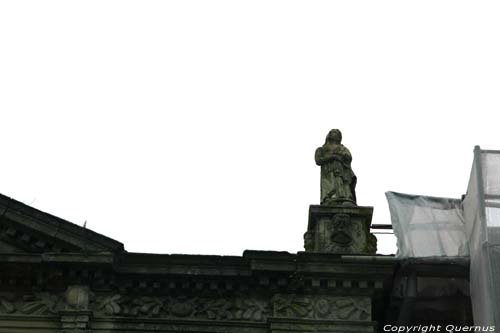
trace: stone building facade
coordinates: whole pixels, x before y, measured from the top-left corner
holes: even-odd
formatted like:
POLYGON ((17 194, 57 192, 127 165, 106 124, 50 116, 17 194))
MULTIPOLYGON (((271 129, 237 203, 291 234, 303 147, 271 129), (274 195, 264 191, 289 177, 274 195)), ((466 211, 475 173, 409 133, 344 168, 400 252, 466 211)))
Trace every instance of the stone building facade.
POLYGON ((295 254, 284 252, 247 251, 241 256, 166 255, 130 253, 125 251, 121 243, 40 211, 4 196, 0 196, 0 332, 10 333, 53 332, 315 332, 375 332, 377 322, 382 320, 387 296, 396 263, 391 257, 345 256, 326 253, 306 252, 295 254))
POLYGON ((350 167, 350 152, 342 146, 338 151, 341 156, 329 165, 330 144, 340 145, 339 132, 331 132, 325 144, 317 154, 317 161, 322 167, 322 203, 310 207, 308 227, 304 237, 306 251, 297 253, 266 251, 245 251, 242 256, 171 255, 131 253, 126 251, 122 243, 46 213, 0 194, 0 333, 146 333, 150 332, 231 333, 284 333, 301 332, 344 333, 383 332, 386 325, 404 325, 424 323, 465 325, 472 323, 468 290, 468 263, 452 261, 401 261, 392 256, 376 255, 376 239, 370 232, 373 207, 357 207, 354 189, 356 178, 350 167), (339 173, 343 179, 335 179, 339 173))

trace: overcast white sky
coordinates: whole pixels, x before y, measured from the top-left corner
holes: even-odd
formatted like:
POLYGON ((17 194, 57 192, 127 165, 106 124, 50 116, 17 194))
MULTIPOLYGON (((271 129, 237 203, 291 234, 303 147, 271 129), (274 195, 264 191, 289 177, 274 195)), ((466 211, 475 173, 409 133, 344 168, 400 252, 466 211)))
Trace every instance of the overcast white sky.
MULTIPOLYGON (((240 254, 246 249, 302 251, 309 204, 319 204, 319 170, 312 157, 330 128, 342 129, 345 144, 353 155, 353 168, 358 177, 357 204, 375 207, 374 223, 390 223, 385 190, 459 198, 466 190, 474 145, 500 150, 500 2, 493 1, 128 1, 5 1, 0 3, 0 192, 45 211, 89 228, 123 242, 128 251, 168 253, 240 254)), ((378 246, 384 254, 394 250, 394 242, 384 241, 378 246)))

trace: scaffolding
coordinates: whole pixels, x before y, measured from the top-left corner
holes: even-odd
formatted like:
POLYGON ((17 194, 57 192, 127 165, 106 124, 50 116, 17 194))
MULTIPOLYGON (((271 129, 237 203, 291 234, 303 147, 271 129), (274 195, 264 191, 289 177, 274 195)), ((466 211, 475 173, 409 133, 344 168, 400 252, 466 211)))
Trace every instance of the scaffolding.
POLYGON ((397 237, 398 249, 397 257, 404 259, 419 258, 430 261, 439 258, 452 261, 462 258, 470 262, 469 277, 469 289, 473 310, 474 324, 480 326, 500 326, 500 217, 500 151, 482 150, 477 145, 474 150, 474 158, 466 195, 461 199, 443 198, 387 192, 386 194, 389 204, 394 233, 397 237))
POLYGON ((463 203, 467 236, 469 240, 470 258, 470 290, 475 325, 493 325, 500 324, 500 316, 497 303, 500 303, 499 283, 495 281, 495 276, 498 277, 500 273, 500 151, 482 150, 476 145, 474 152, 474 159, 466 196, 463 203))

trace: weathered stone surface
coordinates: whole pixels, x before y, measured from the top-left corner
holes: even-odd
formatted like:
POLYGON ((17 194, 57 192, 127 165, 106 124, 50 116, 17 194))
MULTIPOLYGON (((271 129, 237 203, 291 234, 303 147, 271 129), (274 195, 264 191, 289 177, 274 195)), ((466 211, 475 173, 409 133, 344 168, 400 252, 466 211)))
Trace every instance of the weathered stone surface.
POLYGON ((34 315, 39 316, 48 316, 57 315, 59 311, 64 309, 63 296, 57 293, 43 292, 33 292, 35 293, 14 294, 12 293, 0 294, 0 314, 34 315))
POLYGON ((37 210, 13 199, 0 194, 0 214, 1 218, 0 229, 0 248, 14 248, 19 249, 15 252, 39 253, 54 252, 98 252, 102 251, 113 252, 122 252, 124 248, 123 244, 117 241, 49 214, 37 210))
POLYGON ((363 327, 362 333, 375 319, 371 311, 372 299, 377 297, 383 283, 392 277, 394 262, 372 262, 368 260, 355 264, 338 256, 325 253, 304 253, 295 254, 269 251, 245 251, 243 257, 201 256, 142 255, 124 253, 117 255, 114 260, 103 260, 98 254, 86 256, 65 254, 45 260, 46 254, 13 254, 0 256, 0 267, 4 268, 0 280, 0 333, 4 324, 20 325, 34 318, 44 318, 43 322, 37 321, 33 329, 24 328, 18 332, 27 333, 36 332, 46 325, 57 325, 57 329, 46 333, 62 332, 66 333, 138 331, 147 332, 169 331, 217 332, 226 333, 286 332, 285 327, 296 327, 291 332, 300 332, 299 327, 344 332, 338 328, 363 327), (175 270, 165 271, 158 268, 176 265, 175 270), (24 280, 14 279, 21 271, 24 280), (362 273, 364 281, 354 281, 362 273), (300 319, 301 323, 293 322, 300 319))
POLYGON ((273 317, 280 317, 337 320, 360 321, 371 321, 371 302, 369 297, 365 297, 357 296, 347 297, 323 295, 308 295, 286 294, 278 294, 273 297, 273 317))
MULTIPOLYGON (((321 168, 321 205, 310 207, 308 230, 304 237, 306 252, 245 251, 242 256, 164 255, 126 252, 122 243, 40 211, 0 194, 0 333, 118 333, 133 332, 280 333, 328 332, 333 333, 373 333, 392 320, 386 312, 395 313, 394 321, 413 313, 412 303, 419 292, 425 296, 435 295, 435 290, 428 290, 429 286, 441 286, 429 283, 419 290, 415 281, 429 275, 432 283, 437 266, 442 278, 461 276, 464 281, 468 274, 468 265, 452 271, 453 265, 418 265, 420 272, 390 256, 364 256, 376 252, 376 239, 369 232, 373 208, 356 206, 356 177, 351 168, 352 154, 341 143, 341 132, 333 129, 327 136, 325 144, 316 150, 315 161, 321 168), (411 297, 411 303, 405 297, 405 290, 411 297)), ((452 299, 441 304, 455 304, 448 318, 439 314, 451 323, 456 317, 456 313, 466 313, 468 297, 457 297, 454 291, 449 293, 452 299)), ((435 309, 432 305, 419 311, 428 319, 427 314, 435 309)), ((462 324, 472 321, 466 318, 462 324)))
POLYGON ((68 287, 64 295, 64 300, 68 310, 87 310, 89 305, 90 290, 88 286, 77 285, 73 285, 68 287))
POLYGON ((317 149, 315 155, 315 160, 317 164, 321 166, 321 205, 356 205, 356 196, 355 191, 356 181, 356 177, 351 168, 352 157, 350 152, 345 146, 341 144, 342 136, 341 132, 337 129, 332 129, 326 137, 325 144, 317 149))
POLYGON ((175 319, 210 320, 265 321, 270 314, 270 309, 268 300, 264 299, 240 295, 229 296, 224 298, 218 297, 168 296, 159 297, 151 296, 142 296, 134 297, 117 294, 106 296, 99 296, 94 307, 94 311, 97 315, 104 316, 152 317, 156 318, 175 319))
POLYGON ((344 254, 376 254, 376 237, 370 233, 370 228, 373 211, 373 207, 364 207, 356 206, 352 207, 340 206, 310 206, 308 230, 304 236, 304 246, 306 251, 335 253, 344 254))
POLYGON ((60 311, 61 325, 61 333, 91 333, 90 328, 90 324, 92 316, 92 312, 80 310, 80 311, 60 311))
POLYGON ((370 232, 371 219, 373 212, 373 207, 357 207, 355 188, 357 180, 355 175, 351 168, 352 156, 348 149, 341 144, 342 134, 338 129, 332 129, 328 134, 324 145, 316 150, 315 157, 316 163, 321 166, 321 206, 310 206, 308 229, 304 236, 304 247, 306 251, 325 252, 343 254, 376 254, 376 239, 370 232))
POLYGON ((233 333, 375 332, 376 323, 384 323, 385 310, 397 261, 394 257, 377 256, 339 255, 350 243, 338 230, 368 230, 372 208, 349 205, 331 206, 311 206, 309 223, 311 251, 295 253, 268 251, 245 251, 242 256, 167 255, 124 252, 120 243, 35 210, 20 203, 7 201, 0 216, 1 241, 9 245, 1 247, 0 260, 0 333, 182 332, 233 333))

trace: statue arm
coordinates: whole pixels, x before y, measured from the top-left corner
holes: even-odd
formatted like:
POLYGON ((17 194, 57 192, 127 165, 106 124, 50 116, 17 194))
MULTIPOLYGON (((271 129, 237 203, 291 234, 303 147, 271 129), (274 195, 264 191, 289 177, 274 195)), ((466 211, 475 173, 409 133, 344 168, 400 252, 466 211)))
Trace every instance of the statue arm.
POLYGON ((315 160, 317 165, 321 165, 335 160, 342 162, 342 158, 338 155, 330 151, 331 152, 325 151, 324 147, 320 147, 316 150, 315 155, 315 160))
POLYGON ((315 161, 317 165, 321 165, 329 161, 330 160, 329 156, 326 156, 326 154, 323 148, 324 147, 318 147, 315 153, 315 161))

